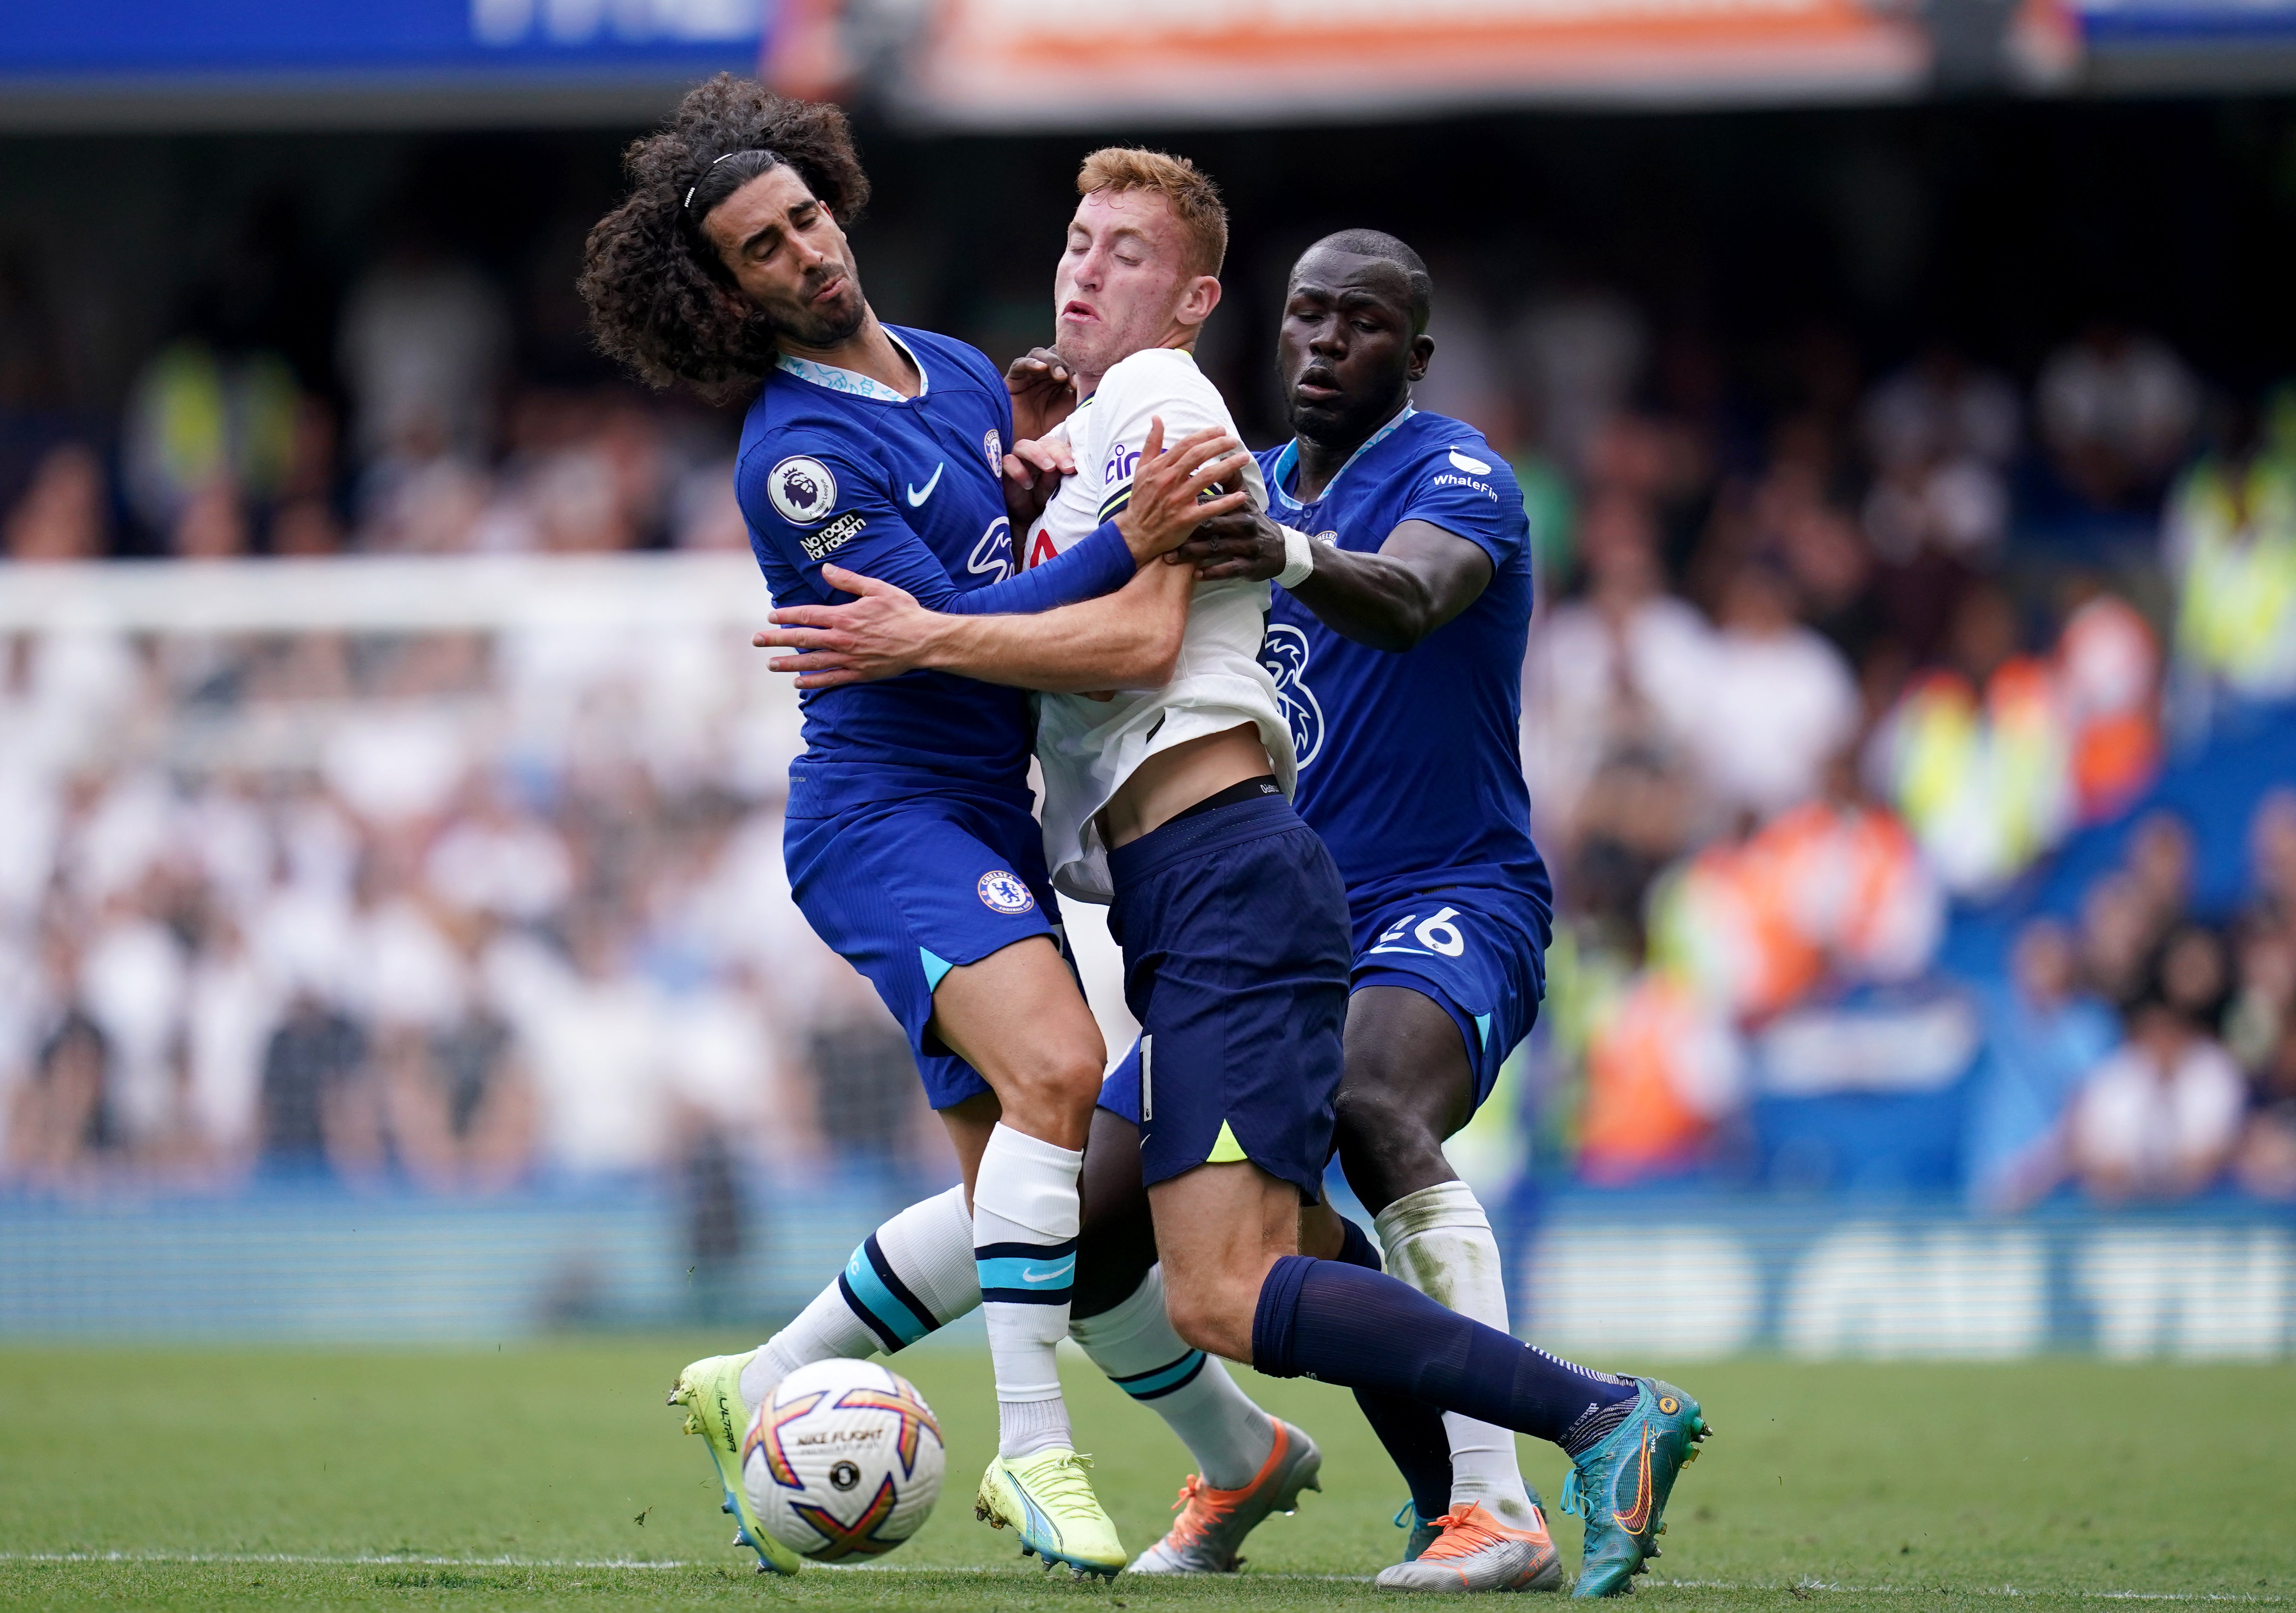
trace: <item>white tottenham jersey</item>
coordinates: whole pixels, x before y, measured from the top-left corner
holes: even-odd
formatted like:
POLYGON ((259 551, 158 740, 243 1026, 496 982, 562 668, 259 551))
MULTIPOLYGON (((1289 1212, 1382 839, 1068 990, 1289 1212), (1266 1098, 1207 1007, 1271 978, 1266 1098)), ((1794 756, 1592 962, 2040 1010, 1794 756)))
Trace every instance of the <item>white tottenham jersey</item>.
MULTIPOLYGON (((1040 695, 1037 751, 1046 788, 1043 819, 1048 860, 1056 889, 1073 898, 1106 904, 1114 895, 1095 815, 1150 755, 1247 722, 1256 724, 1286 796, 1295 786, 1295 752, 1274 682, 1259 660, 1271 596, 1268 582, 1229 580, 1196 584, 1174 677, 1160 689, 1119 692, 1111 702, 1078 695, 1040 695)), ((1028 537, 1026 564, 1038 564, 1080 542, 1125 506, 1152 418, 1161 418, 1167 447, 1209 425, 1240 437, 1220 394, 1185 350, 1152 348, 1119 361, 1063 426, 1078 470, 1065 479, 1028 537)), ((1257 464, 1246 463, 1250 507, 1266 509, 1266 486, 1257 464)))

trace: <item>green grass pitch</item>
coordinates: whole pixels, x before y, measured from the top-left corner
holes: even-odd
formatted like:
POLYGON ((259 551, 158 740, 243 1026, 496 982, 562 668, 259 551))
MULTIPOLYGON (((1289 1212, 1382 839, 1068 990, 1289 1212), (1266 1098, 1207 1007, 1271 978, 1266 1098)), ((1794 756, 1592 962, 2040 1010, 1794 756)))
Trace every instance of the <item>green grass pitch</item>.
MULTIPOLYGON (((795 1582, 758 1577, 734 1548, 699 1442, 680 1436, 662 1396, 677 1365, 734 1339, 604 1338, 474 1353, 369 1353, 168 1347, 0 1350, 0 1606, 433 1608, 782 1606, 808 1609, 1339 1608, 1409 1601, 1368 1584, 1402 1539, 1388 1521, 1404 1493, 1345 1393, 1311 1383, 1247 1379, 1264 1403, 1310 1428, 1325 1449, 1324 1491, 1256 1535, 1244 1575, 1215 1582, 1051 1581, 971 1516, 970 1492, 994 1444, 986 1359, 960 1352, 914 1354, 898 1362, 936 1406, 949 1440, 948 1485, 929 1526, 879 1568, 808 1571, 795 1582)), ((1719 1432, 1674 1494, 1666 1552, 1636 1599, 1670 1608, 1893 1609, 2028 1600, 2067 1606, 2132 1597, 2280 1603, 2296 1600, 2296 1367, 2259 1366, 1809 1364, 1759 1361, 1682 1367, 1668 1374, 1702 1397, 1719 1432)), ((1164 1428, 1077 1362, 1068 1375, 1081 1446, 1095 1453, 1101 1491, 1132 1550, 1159 1533, 1186 1461, 1164 1428)), ((1552 1503, 1563 1474, 1558 1453, 1527 1444, 1526 1468, 1552 1503)), ((1556 1535, 1575 1562, 1578 1523, 1561 1518, 1556 1535)))

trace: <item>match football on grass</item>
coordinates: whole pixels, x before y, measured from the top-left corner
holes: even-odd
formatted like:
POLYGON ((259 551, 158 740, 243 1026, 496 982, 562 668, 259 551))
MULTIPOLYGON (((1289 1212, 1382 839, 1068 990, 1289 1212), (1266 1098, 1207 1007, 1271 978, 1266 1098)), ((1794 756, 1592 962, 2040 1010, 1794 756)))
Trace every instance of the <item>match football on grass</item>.
MULTIPOLYGON (((1401 1542, 1395 1474, 1346 1394, 1315 1384, 1251 1380, 1253 1396, 1315 1435, 1326 1454, 1322 1487, 1255 1532, 1239 1576, 1128 1578, 1100 1589, 1046 1573, 949 1493, 914 1538, 867 1567, 809 1566, 796 1578, 758 1576, 752 1553, 734 1545, 716 1477, 668 1428, 652 1365, 709 1341, 665 1337, 464 1351, 11 1350, 0 1384, 9 1461, 0 1471, 0 1510, 8 1519, 0 1603, 28 1608, 783 1606, 897 1609, 1123 1605, 1309 1609, 1399 1603, 1369 1581, 1401 1542), (135 1426, 117 1444, 88 1433, 90 1406, 133 1392, 135 1426)), ((2296 1592, 2284 1504, 2296 1475, 2287 1436, 2296 1401, 2285 1368, 2238 1365, 1809 1363, 1767 1360, 1702 1366, 1732 1418, 1683 1494, 1661 1561, 1637 1582, 1636 1599, 1686 1609, 2103 1608, 2125 1601, 2283 1605, 2296 1592)), ((1153 1539, 1190 1465, 1184 1450, 1083 1362, 1063 1374, 1096 1482, 1127 1537, 1153 1539)), ((963 1349, 929 1352, 902 1363, 942 1425, 952 1475, 980 1468, 995 1446, 994 1409, 971 1392, 988 1362, 963 1349)), ((1525 1475, 1551 1498, 1562 1473, 1526 1444, 1525 1475)))
POLYGON ((1332 1609, 1507 1596, 1705 1610, 2296 1603, 2296 83, 2294 0, 9 0, 0 6, 0 1608, 1332 1609))

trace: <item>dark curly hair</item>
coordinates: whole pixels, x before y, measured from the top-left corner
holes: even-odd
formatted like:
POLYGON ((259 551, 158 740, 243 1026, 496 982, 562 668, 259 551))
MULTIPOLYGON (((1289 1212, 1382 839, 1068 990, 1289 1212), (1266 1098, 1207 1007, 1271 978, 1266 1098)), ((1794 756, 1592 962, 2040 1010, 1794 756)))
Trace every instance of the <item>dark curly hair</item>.
POLYGON ((632 144, 624 157, 632 193, 589 232, 579 284, 597 346, 658 389, 683 381, 707 395, 724 396, 768 370, 774 360, 776 330, 760 312, 729 292, 734 282, 699 226, 711 207, 749 179, 785 161, 841 224, 849 225, 865 205, 870 190, 841 108, 777 95, 755 81, 721 73, 687 93, 665 128, 632 144))

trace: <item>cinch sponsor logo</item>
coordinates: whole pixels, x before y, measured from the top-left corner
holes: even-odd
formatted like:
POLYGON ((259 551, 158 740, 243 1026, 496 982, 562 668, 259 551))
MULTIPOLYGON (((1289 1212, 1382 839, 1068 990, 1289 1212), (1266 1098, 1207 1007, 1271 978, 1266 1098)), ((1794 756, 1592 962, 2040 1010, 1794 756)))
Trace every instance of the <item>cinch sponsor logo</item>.
POLYGON ((1128 448, 1119 442, 1111 448, 1103 468, 1103 487, 1111 487, 1133 476, 1141 457, 1138 451, 1128 448))
POLYGON ((816 532, 800 536, 800 545, 808 559, 817 562, 841 547, 865 529, 866 520, 857 512, 849 512, 816 532))
POLYGON ((1436 475, 1431 480, 1431 486, 1459 486, 1472 489, 1497 502, 1496 493, 1489 485, 1471 477, 1448 473, 1436 475))

